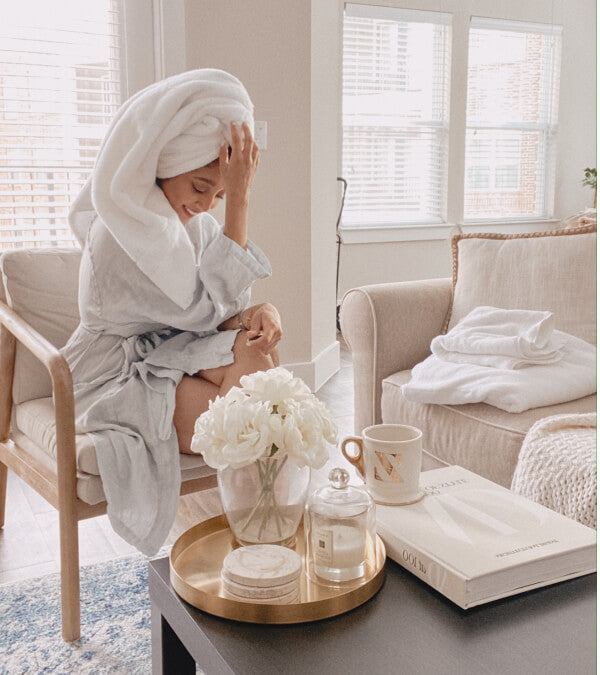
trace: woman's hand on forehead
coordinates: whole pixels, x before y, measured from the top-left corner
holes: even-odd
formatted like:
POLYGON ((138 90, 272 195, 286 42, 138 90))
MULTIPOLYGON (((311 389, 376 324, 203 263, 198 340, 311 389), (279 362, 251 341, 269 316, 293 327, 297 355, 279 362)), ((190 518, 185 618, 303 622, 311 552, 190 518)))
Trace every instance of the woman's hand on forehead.
POLYGON ((258 164, 259 158, 259 150, 252 136, 252 132, 247 124, 243 123, 241 127, 232 122, 231 127, 231 155, 229 156, 227 143, 221 146, 219 158, 219 168, 228 203, 247 204, 251 187, 258 164))

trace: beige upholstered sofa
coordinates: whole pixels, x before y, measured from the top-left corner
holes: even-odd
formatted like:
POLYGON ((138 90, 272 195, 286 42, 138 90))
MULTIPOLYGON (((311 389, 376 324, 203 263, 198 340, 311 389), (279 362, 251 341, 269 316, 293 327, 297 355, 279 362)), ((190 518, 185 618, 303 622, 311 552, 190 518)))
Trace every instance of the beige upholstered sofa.
POLYGON ((424 433, 423 470, 449 464, 460 465, 509 488, 523 438, 532 425, 541 418, 559 414, 596 412, 596 396, 592 395, 556 405, 530 409, 516 415, 484 403, 460 405, 435 405, 410 402, 403 397, 400 387, 411 378, 411 369, 429 355, 432 339, 454 325, 475 306, 488 305, 510 309, 530 309, 549 310, 554 313, 557 328, 595 344, 596 308, 596 284, 595 280, 596 238, 594 227, 517 235, 459 235, 453 238, 453 278, 371 285, 350 290, 343 299, 340 315, 342 333, 351 350, 354 368, 355 432, 375 423, 404 423, 420 427, 424 433))

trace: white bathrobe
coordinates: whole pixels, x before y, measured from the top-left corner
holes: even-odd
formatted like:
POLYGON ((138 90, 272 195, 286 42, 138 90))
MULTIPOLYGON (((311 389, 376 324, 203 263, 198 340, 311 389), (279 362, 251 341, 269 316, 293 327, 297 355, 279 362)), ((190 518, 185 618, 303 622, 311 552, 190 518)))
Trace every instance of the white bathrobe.
POLYGON ((179 449, 173 422, 176 388, 184 374, 233 363, 232 346, 238 331, 216 331, 219 324, 249 305, 251 283, 270 274, 271 268, 263 253, 250 241, 246 250, 224 235, 216 220, 204 213, 183 225, 155 181, 157 174, 176 175, 215 159, 231 120, 252 121, 251 103, 240 83, 225 72, 200 70, 182 74, 146 89, 124 105, 112 123, 91 178, 71 209, 70 222, 83 247, 79 288, 80 324, 62 351, 73 373, 77 433, 89 433, 93 440, 108 507, 108 515, 115 531, 145 554, 153 554, 162 546, 175 517, 180 487, 179 449), (179 136, 186 135, 187 154, 181 150, 182 164, 177 165, 179 136), (189 144, 194 132, 198 138, 197 151, 189 155, 189 144), (190 128, 182 128, 182 116, 190 128))

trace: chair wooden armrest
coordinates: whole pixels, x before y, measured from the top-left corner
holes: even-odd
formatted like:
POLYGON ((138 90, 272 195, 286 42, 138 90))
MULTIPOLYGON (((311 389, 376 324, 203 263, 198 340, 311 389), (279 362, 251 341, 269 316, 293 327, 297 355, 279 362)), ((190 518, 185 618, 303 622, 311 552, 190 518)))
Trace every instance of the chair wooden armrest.
POLYGON ((73 387, 70 369, 65 359, 53 345, 3 302, 0 302, 0 456, 1 466, 0 488, 4 493, 0 501, 2 510, 0 523, 3 525, 6 483, 6 466, 11 468, 51 503, 59 512, 63 638, 68 641, 77 639, 80 634, 78 520, 77 503, 77 485, 73 387), (12 393, 17 339, 47 368, 51 378, 55 408, 57 471, 55 483, 45 469, 35 460, 14 452, 14 445, 10 439, 10 425, 12 409, 12 393))
POLYGON ((76 460, 73 387, 70 369, 65 359, 53 345, 3 302, 0 302, 0 440, 5 441, 10 437, 10 423, 12 408, 12 393, 16 344, 17 339, 24 346, 45 366, 51 377, 55 409, 58 492, 59 502, 61 493, 69 498, 76 498, 76 460))

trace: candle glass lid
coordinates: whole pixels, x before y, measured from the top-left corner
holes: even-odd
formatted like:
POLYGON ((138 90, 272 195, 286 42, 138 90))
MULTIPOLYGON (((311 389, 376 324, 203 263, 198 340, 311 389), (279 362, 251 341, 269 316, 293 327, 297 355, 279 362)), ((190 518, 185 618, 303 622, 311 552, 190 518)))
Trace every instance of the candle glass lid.
POLYGON ((349 484, 350 477, 348 471, 338 467, 331 470, 328 476, 330 483, 314 492, 308 503, 309 510, 320 515, 338 519, 352 518, 374 508, 374 504, 372 498, 364 488, 349 484))

